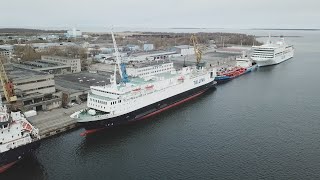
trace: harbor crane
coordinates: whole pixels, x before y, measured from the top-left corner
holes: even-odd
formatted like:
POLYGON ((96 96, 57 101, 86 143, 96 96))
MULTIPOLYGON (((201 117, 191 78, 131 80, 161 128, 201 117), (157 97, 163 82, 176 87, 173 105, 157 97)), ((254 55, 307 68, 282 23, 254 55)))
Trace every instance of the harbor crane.
POLYGON ((192 44, 193 45, 196 58, 196 65, 198 69, 200 66, 200 60, 201 62, 203 52, 200 49, 197 37, 193 34, 192 35, 190 39, 190 44, 192 44))
POLYGON ((125 63, 121 61, 121 57, 120 57, 116 41, 114 35, 113 31, 111 31, 112 38, 115 52, 116 60, 117 66, 118 64, 119 73, 121 78, 121 82, 124 83, 130 82, 129 81, 128 76, 126 71, 126 67, 125 63))
POLYGON ((0 78, 3 89, 4 94, 7 101, 7 102, 12 103, 17 101, 17 96, 15 95, 13 83, 10 81, 7 75, 4 66, 3 59, 4 58, 0 57, 0 78))

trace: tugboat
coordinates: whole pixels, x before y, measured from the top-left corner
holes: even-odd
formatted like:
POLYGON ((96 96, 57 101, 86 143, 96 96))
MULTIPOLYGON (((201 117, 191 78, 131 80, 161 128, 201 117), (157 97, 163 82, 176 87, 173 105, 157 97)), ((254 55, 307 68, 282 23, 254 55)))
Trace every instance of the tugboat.
POLYGON ((32 125, 28 121, 25 117, 20 111, 12 112, 9 115, 6 105, 2 104, 1 97, 0 100, 0 173, 2 173, 11 167, 25 156, 30 153, 32 153, 35 149, 39 147, 40 143, 40 137, 37 129, 32 125))
POLYGON ((236 58, 236 66, 232 67, 221 67, 221 68, 217 70, 217 75, 215 79, 215 81, 217 81, 219 83, 231 80, 244 74, 248 73, 252 71, 258 67, 257 64, 250 59, 245 55, 245 53, 244 51, 242 57, 236 58))

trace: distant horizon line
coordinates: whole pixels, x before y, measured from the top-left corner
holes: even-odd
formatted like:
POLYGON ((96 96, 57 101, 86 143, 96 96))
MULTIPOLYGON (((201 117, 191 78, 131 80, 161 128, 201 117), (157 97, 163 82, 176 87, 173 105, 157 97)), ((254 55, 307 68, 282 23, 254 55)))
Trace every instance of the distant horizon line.
MULTIPOLYGON (((246 27, 248 28, 240 27, 194 27, 178 27, 180 26, 174 27, 152 27, 134 26, 112 26, 115 28, 134 28, 159 29, 235 29, 254 30, 320 30, 320 28, 280 28, 262 27, 246 27)), ((0 25, 0 29, 14 28, 21 29, 33 29, 52 28, 78 28, 107 28, 106 26, 100 25, 86 25, 88 26, 83 25, 67 26, 69 25, 59 26, 47 26, 43 25, 33 26, 24 26, 6 25, 0 25)))
MULTIPOLYGON (((219 27, 215 28, 207 27, 152 27, 154 28, 146 27, 131 27, 117 26, 113 27, 116 28, 128 28, 127 32, 128 31, 130 31, 130 29, 175 29, 191 29, 189 30, 196 29, 194 30, 201 29, 223 29, 228 30, 226 29, 246 30, 277 30, 302 31, 320 31, 320 28, 233 28, 219 27)), ((0 28, 1 30, 8 29, 15 29, 34 30, 48 30, 46 31, 55 30, 69 30, 74 27, 71 26, 69 27, 63 27, 55 26, 57 27, 51 26, 53 27, 45 26, 1 26, 0 24, 0 28)), ((82 30, 80 29, 82 28, 103 28, 103 26, 76 26, 75 28, 82 30)))

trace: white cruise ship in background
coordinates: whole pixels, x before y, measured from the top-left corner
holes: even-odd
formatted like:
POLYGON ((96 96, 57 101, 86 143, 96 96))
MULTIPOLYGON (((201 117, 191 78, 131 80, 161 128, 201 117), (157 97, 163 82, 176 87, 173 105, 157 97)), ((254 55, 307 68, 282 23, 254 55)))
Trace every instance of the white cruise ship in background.
POLYGON ((266 66, 278 64, 291 58, 294 56, 294 49, 292 45, 288 45, 284 40, 284 38, 281 38, 280 41, 279 41, 275 43, 271 42, 270 37, 269 35, 269 39, 267 43, 263 45, 259 46, 253 46, 253 53, 251 57, 251 59, 257 63, 259 67, 264 66, 266 66))
POLYGON ((132 77, 128 77, 125 65, 121 63, 113 33, 112 36, 114 44, 119 72, 121 77, 121 81, 118 85, 116 82, 116 66, 114 73, 110 79, 111 84, 103 86, 90 86, 91 91, 88 95, 87 102, 87 108, 83 110, 74 113, 70 116, 76 119, 78 123, 84 127, 86 131, 83 135, 102 129, 116 126, 130 122, 143 119, 185 102, 202 94, 215 85, 216 70, 213 68, 205 68, 200 66, 188 67, 184 67, 178 71, 174 69, 172 63, 166 63, 155 65, 139 67, 134 70, 129 70, 132 77))

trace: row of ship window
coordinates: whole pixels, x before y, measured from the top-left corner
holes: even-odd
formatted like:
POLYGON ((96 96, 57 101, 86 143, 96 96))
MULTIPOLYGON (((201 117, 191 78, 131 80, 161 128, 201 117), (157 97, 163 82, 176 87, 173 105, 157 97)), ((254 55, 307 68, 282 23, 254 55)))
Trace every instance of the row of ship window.
POLYGON ((165 67, 172 67, 172 65, 170 64, 166 64, 161 66, 156 66, 143 69, 139 69, 138 72, 148 71, 154 69, 159 69, 165 67))
MULTIPOLYGON (((90 98, 90 102, 91 101, 103 104, 107 105, 108 104, 107 101, 103 101, 90 98)), ((113 101, 109 104, 112 105, 113 105, 117 103, 117 101, 113 101)), ((121 100, 118 100, 118 103, 121 103, 121 100)))
POLYGON ((285 51, 277 53, 276 54, 276 55, 281 54, 285 54, 291 51, 289 50, 285 50, 285 51))
MULTIPOLYGON (((88 104, 90 105, 100 108, 98 107, 105 109, 106 109, 106 106, 99 105, 101 106, 91 103, 88 104)), ((126 110, 124 109, 122 108, 122 110, 126 110)), ((113 109, 115 108, 114 106, 113 109)), ((109 113, 111 112, 106 112, 109 113)), ((127 107, 126 109, 128 109, 127 107)))
POLYGON ((252 56, 252 57, 265 58, 273 58, 275 56, 271 55, 273 56, 252 56))
MULTIPOLYGON (((94 106, 99 107, 98 105, 91 103, 88 104, 94 106)), ((100 108, 102 108, 106 109, 106 107, 101 105, 100 106, 100 108)))
POLYGON ((274 52, 257 52, 253 53, 253 55, 267 54, 274 54, 274 52))
POLYGON ((252 55, 252 57, 266 56, 273 56, 275 54, 256 54, 252 55))
POLYGON ((119 95, 119 94, 105 91, 97 89, 94 89, 97 91, 109 94, 118 95, 119 95))
POLYGON ((255 51, 274 51, 274 49, 272 48, 269 48, 265 49, 255 49, 255 51))
POLYGON ((165 68, 167 69, 163 69, 150 72, 143 73, 140 75, 146 75, 151 74, 156 72, 160 72, 170 70, 170 68, 165 68))

